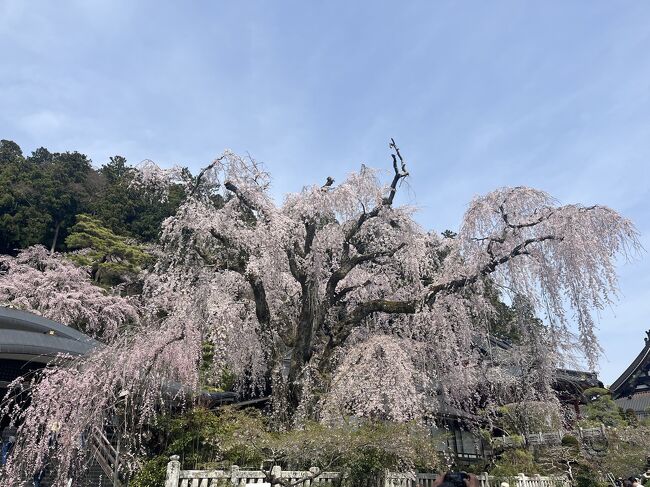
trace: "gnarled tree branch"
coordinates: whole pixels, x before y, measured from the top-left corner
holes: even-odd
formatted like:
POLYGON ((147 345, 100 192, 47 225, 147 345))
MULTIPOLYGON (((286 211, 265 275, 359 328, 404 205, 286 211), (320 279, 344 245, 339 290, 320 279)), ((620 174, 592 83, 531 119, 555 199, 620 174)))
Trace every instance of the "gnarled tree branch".
POLYGON ((392 205, 399 181, 409 175, 408 171, 406 169, 406 164, 393 138, 392 137, 389 146, 395 152, 391 154, 393 161, 393 168, 395 173, 389 189, 389 194, 383 199, 382 203, 388 206, 392 205), (398 165, 398 158, 401 164, 401 169, 398 165))
POLYGON ((465 287, 478 281, 479 278, 486 276, 495 271, 497 267, 509 261, 518 256, 524 255, 528 255, 527 249, 530 245, 550 240, 561 240, 564 238, 553 235, 547 235, 528 239, 517 245, 508 253, 500 257, 493 258, 483 266, 474 274, 434 285, 429 288, 425 301, 428 304, 434 304, 437 294, 443 291, 448 292, 455 292, 465 287))

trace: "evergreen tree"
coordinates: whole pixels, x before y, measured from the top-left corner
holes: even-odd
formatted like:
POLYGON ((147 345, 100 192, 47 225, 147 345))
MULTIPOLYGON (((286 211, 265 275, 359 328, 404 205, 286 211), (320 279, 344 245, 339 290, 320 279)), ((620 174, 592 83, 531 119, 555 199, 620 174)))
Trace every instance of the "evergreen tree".
POLYGON ((116 234, 101 224, 99 220, 88 215, 82 214, 77 216, 77 222, 72 228, 65 242, 68 249, 83 249, 83 251, 72 255, 71 260, 90 268, 91 277, 95 282, 106 285, 114 285, 129 279, 137 274, 145 263, 151 258, 141 247, 127 238, 116 234))
POLYGON ((134 184, 136 173, 135 169, 127 165, 126 159, 121 156, 115 156, 97 172, 101 179, 102 188, 93 207, 93 214, 115 233, 133 237, 142 242, 151 242, 157 240, 161 224, 164 219, 174 214, 184 196, 184 192, 181 186, 172 184, 169 188, 168 197, 161 201, 158 194, 151 190, 134 184))
POLYGON ((42 147, 34 152, 28 161, 34 165, 34 169, 39 173, 37 178, 39 193, 39 201, 42 211, 50 216, 50 224, 45 235, 51 252, 60 249, 67 233, 68 227, 72 225, 77 214, 86 211, 89 207, 96 188, 96 182, 90 161, 85 155, 75 152, 56 153, 52 154, 42 147))
POLYGON ((0 197, 0 253, 13 253, 17 250, 36 244, 46 245, 52 252, 61 248, 69 226, 73 224, 75 215, 88 209, 93 196, 96 192, 97 178, 88 158, 84 155, 77 152, 51 153, 45 148, 39 148, 25 159, 19 146, 14 142, 3 140, 0 144, 0 183, 4 189, 3 193, 0 197))
POLYGON ((65 249, 65 240, 78 214, 89 213, 96 217, 100 223, 116 234, 131 237, 143 242, 152 242, 157 240, 162 221, 175 213, 185 195, 183 187, 177 183, 165 188, 166 196, 163 200, 156 190, 134 184, 137 172, 122 156, 111 157, 109 162, 96 171, 86 156, 77 152, 52 153, 42 147, 34 151, 29 157, 25 157, 21 149, 14 141, 2 140, 0 144, 0 183, 4 189, 0 197, 0 253, 14 254, 19 250, 37 244, 45 245, 52 251, 65 249))
POLYGON ((40 189, 43 179, 30 161, 26 160, 19 146, 14 142, 3 139, 0 143, 0 186, 4 189, 0 195, 0 253, 6 254, 39 243, 45 243, 45 236, 51 221, 49 213, 43 211, 40 201, 41 196, 40 189))

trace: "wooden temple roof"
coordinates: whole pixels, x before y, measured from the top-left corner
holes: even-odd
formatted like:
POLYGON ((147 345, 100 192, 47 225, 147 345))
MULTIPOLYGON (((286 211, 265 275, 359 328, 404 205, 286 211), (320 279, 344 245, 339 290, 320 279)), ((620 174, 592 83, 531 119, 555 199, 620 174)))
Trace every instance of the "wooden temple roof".
POLYGON ((633 409, 636 411, 644 411, 650 407, 650 329, 646 333, 645 343, 644 347, 630 365, 612 385, 610 389, 612 393, 612 397, 619 403, 618 399, 631 398, 626 402, 618 404, 625 409, 633 409))

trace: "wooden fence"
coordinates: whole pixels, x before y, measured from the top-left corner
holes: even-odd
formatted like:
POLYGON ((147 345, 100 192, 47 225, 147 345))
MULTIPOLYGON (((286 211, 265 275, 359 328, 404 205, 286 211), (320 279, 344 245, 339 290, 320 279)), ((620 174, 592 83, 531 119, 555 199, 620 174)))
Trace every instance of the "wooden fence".
MULTIPOLYGON (((243 487, 252 484, 260 484, 259 487, 267 487, 271 485, 265 472, 258 470, 243 470, 236 466, 232 466, 230 470, 182 470, 178 456, 172 456, 168 465, 165 487, 220 487, 229 483, 234 486, 243 487)), ((272 477, 297 486, 311 487, 316 486, 323 487, 339 485, 340 472, 321 472, 316 467, 306 471, 283 471, 277 466, 270 471, 272 477)), ((485 473, 478 476, 480 487, 499 487, 503 480, 508 481, 510 487, 570 487, 570 482, 564 477, 544 477, 537 475, 530 477, 520 474, 516 477, 509 479, 497 479, 485 473)), ((408 473, 386 472, 381 487, 433 487, 437 474, 433 473, 408 473)))

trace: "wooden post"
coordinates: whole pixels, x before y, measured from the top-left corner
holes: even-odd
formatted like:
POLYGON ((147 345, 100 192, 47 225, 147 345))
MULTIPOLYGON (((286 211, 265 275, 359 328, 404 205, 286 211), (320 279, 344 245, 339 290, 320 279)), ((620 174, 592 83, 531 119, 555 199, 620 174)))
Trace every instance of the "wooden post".
POLYGON ((120 438, 118 434, 117 442, 113 472, 113 487, 118 487, 120 483, 118 478, 120 458, 120 438))
POLYGON ((179 456, 175 455, 171 455, 167 468, 167 474, 166 478, 165 487, 179 487, 180 467, 179 456))

